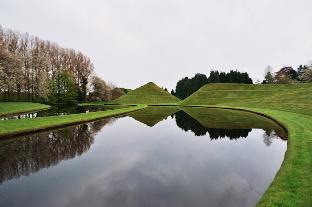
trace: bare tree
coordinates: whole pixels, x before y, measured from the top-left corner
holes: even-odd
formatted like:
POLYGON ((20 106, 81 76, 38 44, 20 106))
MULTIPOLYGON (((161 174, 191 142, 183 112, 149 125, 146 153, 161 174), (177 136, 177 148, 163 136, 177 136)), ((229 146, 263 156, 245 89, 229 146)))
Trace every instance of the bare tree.
POLYGON ((0 26, 0 93, 4 96, 6 93, 6 100, 14 100, 14 96, 20 101, 21 95, 28 100, 46 100, 49 93, 49 82, 56 78, 57 75, 64 71, 72 77, 75 83, 79 97, 79 101, 85 101, 87 93, 87 88, 93 69, 93 65, 91 59, 80 52, 77 52, 72 49, 63 48, 52 42, 41 40, 40 38, 23 33, 24 34, 10 30, 6 30, 0 26))
POLYGON ((91 86, 92 90, 89 94, 89 99, 95 101, 106 101, 111 100, 112 95, 111 93, 111 89, 107 83, 99 77, 95 75, 91 77, 91 86))
POLYGON ((116 89, 115 87, 112 91, 112 100, 114 100, 120 97, 125 94, 124 90, 121 89, 116 87, 116 89))
POLYGON ((311 65, 304 69, 299 77, 299 79, 305 82, 312 82, 312 63, 311 65))

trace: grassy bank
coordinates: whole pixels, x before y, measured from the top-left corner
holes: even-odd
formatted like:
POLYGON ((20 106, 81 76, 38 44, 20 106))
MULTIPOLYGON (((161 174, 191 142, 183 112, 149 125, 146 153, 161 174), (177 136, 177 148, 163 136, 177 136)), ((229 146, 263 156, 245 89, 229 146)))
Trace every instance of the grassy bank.
POLYGON ((0 116, 4 116, 9 115, 21 113, 41 110, 48 109, 50 106, 42 104, 37 103, 25 102, 0 102, 0 116))
POLYGON ((233 106, 241 106, 257 108, 262 108, 273 109, 304 114, 308 115, 312 115, 312 84, 272 84, 260 85, 238 84, 207 84, 189 97, 182 101, 181 105, 212 105, 216 106, 220 105, 233 106))
POLYGON ((247 110, 263 114, 276 120, 284 126, 288 131, 289 141, 284 161, 274 180, 259 202, 258 206, 312 206, 312 103, 312 84, 290 85, 254 85, 232 84, 211 84, 204 87, 182 102, 182 105, 196 105, 247 110))
POLYGON ((130 107, 111 110, 104 111, 94 112, 79 114, 75 114, 60 116, 41 117, 34 119, 10 120, 0 122, 0 137, 5 137, 34 132, 47 129, 51 129, 63 126, 66 126, 74 124, 92 121, 100 119, 107 117, 124 114, 145 108, 147 105, 139 105, 137 106, 132 106, 130 107))

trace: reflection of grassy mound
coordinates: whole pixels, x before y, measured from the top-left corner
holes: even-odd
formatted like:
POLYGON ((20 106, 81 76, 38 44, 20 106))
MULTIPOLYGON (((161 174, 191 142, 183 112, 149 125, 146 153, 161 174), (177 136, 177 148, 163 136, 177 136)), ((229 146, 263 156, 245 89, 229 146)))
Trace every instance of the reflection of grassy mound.
POLYGON ((178 107, 170 106, 152 106, 141 110, 130 113, 129 116, 140 122, 152 127, 158 123, 179 110, 178 107))
POLYGON ((264 114, 268 116, 272 117, 287 127, 289 140, 285 158, 281 167, 274 180, 259 202, 258 206, 312 206, 312 189, 311 185, 312 181, 312 90, 312 84, 287 84, 265 85, 226 84, 209 84, 204 86, 181 103, 184 105, 210 105, 228 108, 238 108, 264 114))
POLYGON ((220 109, 216 109, 201 107, 184 107, 183 110, 188 114, 195 119, 206 128, 227 129, 246 129, 255 128, 267 130, 271 130, 273 129, 282 137, 286 137, 287 135, 285 131, 282 127, 270 119, 248 112, 233 110, 220 109))
POLYGON ((124 95, 116 100, 115 103, 122 104, 175 104, 179 102, 180 100, 166 91, 159 87, 155 84, 151 82, 150 82, 124 95))
POLYGON ((184 111, 180 111, 176 113, 175 112, 175 117, 177 126, 181 128, 182 130, 187 131, 192 131, 195 135, 196 136, 205 136, 208 132, 210 139, 216 139, 223 138, 227 137, 231 139, 238 139, 244 137, 246 138, 251 130, 253 130, 251 128, 243 129, 223 128, 208 128, 204 126, 198 121, 185 112, 184 111))

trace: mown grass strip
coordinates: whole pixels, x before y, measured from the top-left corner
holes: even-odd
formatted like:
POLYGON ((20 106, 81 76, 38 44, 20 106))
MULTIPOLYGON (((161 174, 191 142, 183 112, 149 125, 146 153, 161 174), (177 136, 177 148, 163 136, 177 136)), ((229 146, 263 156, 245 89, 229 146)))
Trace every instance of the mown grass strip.
POLYGON ((15 114, 31 112, 35 111, 44 110, 50 108, 50 106, 43 104, 27 102, 0 102, 0 117, 3 116, 13 115, 15 114))
POLYGON ((39 117, 35 119, 10 120, 0 122, 0 137, 9 137, 24 134, 35 132, 43 130, 56 128, 75 124, 93 121, 96 120, 108 117, 125 114, 131 112, 142 109, 146 107, 146 105, 138 105, 136 106, 104 111, 92 112, 80 114, 74 114, 61 116, 39 117))

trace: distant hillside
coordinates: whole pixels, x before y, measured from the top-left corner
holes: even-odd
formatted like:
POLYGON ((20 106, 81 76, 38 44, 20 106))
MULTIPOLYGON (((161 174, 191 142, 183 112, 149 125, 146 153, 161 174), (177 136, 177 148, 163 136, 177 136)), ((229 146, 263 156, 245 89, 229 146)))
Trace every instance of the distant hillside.
POLYGON ((312 84, 265 84, 261 85, 243 84, 207 84, 201 88, 182 102, 182 105, 210 105, 243 106, 258 108, 268 108, 275 109, 290 110, 294 108, 304 114, 312 114, 311 110, 308 109, 312 104, 312 84))
POLYGON ((161 88, 154 83, 150 82, 122 96, 114 101, 115 103, 124 104, 174 104, 179 102, 181 100, 176 97, 161 88))

